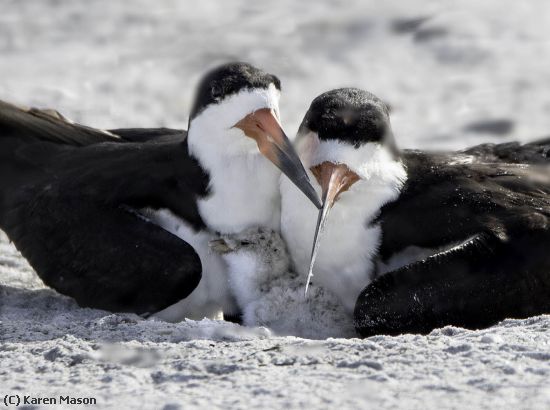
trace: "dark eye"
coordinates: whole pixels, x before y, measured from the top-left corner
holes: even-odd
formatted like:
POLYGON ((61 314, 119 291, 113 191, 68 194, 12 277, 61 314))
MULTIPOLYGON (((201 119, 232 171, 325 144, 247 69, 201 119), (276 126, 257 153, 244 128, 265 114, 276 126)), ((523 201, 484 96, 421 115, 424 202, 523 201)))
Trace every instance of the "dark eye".
POLYGON ((211 94, 214 99, 219 99, 222 95, 222 90, 219 84, 214 83, 211 87, 211 94))
POLYGON ((251 242, 249 241, 244 240, 239 243, 243 246, 247 246, 251 244, 251 242))
POLYGON ((334 113, 331 109, 327 109, 322 113, 321 118, 326 119, 331 119, 335 117, 334 113))

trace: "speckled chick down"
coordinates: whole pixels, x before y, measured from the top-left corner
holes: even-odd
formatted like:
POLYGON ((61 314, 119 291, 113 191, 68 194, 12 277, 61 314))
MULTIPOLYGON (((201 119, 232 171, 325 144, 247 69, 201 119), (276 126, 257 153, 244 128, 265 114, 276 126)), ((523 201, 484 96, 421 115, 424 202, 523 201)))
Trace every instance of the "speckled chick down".
POLYGON ((313 283, 306 298, 304 294, 305 278, 298 275, 289 267, 290 261, 286 246, 280 235, 272 230, 261 228, 252 228, 233 235, 225 235, 211 242, 211 248, 222 255, 229 267, 228 277, 230 287, 243 314, 243 323, 248 326, 265 326, 277 334, 322 339, 330 337, 351 337, 355 336, 352 318, 338 302, 334 295, 313 283))

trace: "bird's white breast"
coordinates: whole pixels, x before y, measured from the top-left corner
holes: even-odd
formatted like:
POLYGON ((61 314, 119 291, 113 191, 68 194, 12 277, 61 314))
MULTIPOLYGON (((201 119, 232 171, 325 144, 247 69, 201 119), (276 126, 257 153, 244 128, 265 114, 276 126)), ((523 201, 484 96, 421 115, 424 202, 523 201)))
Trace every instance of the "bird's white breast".
POLYGON ((189 128, 187 140, 190 155, 196 158, 202 168, 208 173, 210 196, 197 199, 198 210, 208 229, 196 232, 186 223, 167 210, 153 212, 150 216, 152 221, 190 244, 200 257, 202 265, 202 278, 197 288, 184 300, 168 308, 158 316, 173 321, 185 318, 220 317, 220 312, 234 314, 235 309, 231 292, 227 283, 227 266, 223 260, 209 249, 209 241, 217 237, 219 233, 235 233, 254 226, 262 226, 278 230, 280 225, 280 213, 279 170, 260 154, 256 142, 234 126, 241 119, 255 110, 266 108, 273 110, 278 115, 279 90, 272 84, 266 89, 246 89, 206 108, 193 119, 189 128))
MULTIPOLYGON (((343 192, 331 211, 321 243, 317 260, 313 272, 313 283, 328 289, 336 295, 350 313, 354 308, 358 295, 371 280, 376 256, 381 239, 381 229, 379 225, 370 223, 375 219, 383 205, 397 198, 406 176, 403 166, 395 161, 387 164, 389 172, 384 172, 385 167, 383 163, 376 164, 376 172, 371 172, 368 178, 357 181, 348 191, 343 192)), ((281 184, 282 204, 281 231, 288 245, 290 254, 296 270, 303 278, 305 285, 309 264, 318 211, 295 187, 283 180, 281 184)), ((320 188, 314 177, 310 175, 313 184, 320 193, 320 188)))
POLYGON ((272 85, 266 90, 245 90, 217 104, 213 105, 194 118, 190 126, 187 140, 190 154, 195 157, 209 175, 209 187, 211 194, 207 197, 198 200, 199 213, 210 230, 222 233, 236 233, 253 226, 263 226, 279 230, 280 219, 280 196, 278 184, 280 173, 276 166, 260 154, 256 142, 233 125, 248 114, 258 109, 269 108, 278 114, 278 105, 279 91, 272 85))
POLYGON ((250 227, 261 226, 279 230, 280 218, 280 202, 279 183, 280 171, 266 159, 258 153, 244 155, 240 157, 227 157, 205 165, 210 175, 210 183, 211 195, 198 201, 199 212, 208 227, 212 230, 222 233, 230 233, 239 232, 250 227))
POLYGON ((280 173, 275 166, 258 154, 248 154, 238 158, 223 158, 216 162, 209 162, 205 165, 210 175, 210 188, 214 195, 198 200, 199 212, 209 229, 196 232, 186 223, 167 210, 156 211, 151 214, 152 221, 190 244, 199 255, 202 265, 202 278, 197 288, 185 299, 172 306, 157 316, 165 320, 178 321, 187 318, 200 319, 204 317, 219 318, 236 312, 231 292, 227 282, 227 266, 223 260, 209 249, 209 241, 218 237, 218 233, 235 233, 254 226, 262 226, 277 230, 280 226, 280 194, 278 189, 280 173))

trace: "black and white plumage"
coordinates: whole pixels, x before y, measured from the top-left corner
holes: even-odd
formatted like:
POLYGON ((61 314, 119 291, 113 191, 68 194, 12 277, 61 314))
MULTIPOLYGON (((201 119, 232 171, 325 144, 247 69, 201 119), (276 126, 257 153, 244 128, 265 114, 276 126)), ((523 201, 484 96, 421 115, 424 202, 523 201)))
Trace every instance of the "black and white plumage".
POLYGON ((384 233, 379 250, 380 261, 388 263, 399 259, 397 255, 430 249, 429 256, 402 261, 367 287, 360 296, 356 307, 355 318, 358 329, 365 336, 378 333, 428 332, 434 328, 450 324, 470 328, 486 327, 506 318, 521 318, 550 312, 550 168, 550 139, 524 146, 514 146, 504 155, 493 157, 490 163, 484 155, 473 158, 471 163, 461 163, 462 154, 437 155, 418 152, 407 152, 402 155, 408 171, 408 178, 398 200, 383 207, 378 220, 384 233), (522 158, 520 163, 511 162, 517 154, 522 158))
MULTIPOLYGON (((313 282, 332 290, 346 307, 354 312, 357 330, 364 336, 380 333, 426 332, 436 327, 450 324, 474 328, 487 326, 507 317, 519 317, 550 312, 550 203, 550 139, 524 145, 515 144, 483 145, 459 152, 426 152, 397 149, 394 144, 387 109, 381 101, 371 94, 357 89, 340 89, 326 93, 315 99, 304 119, 296 141, 297 149, 306 167, 317 180, 314 186, 325 197, 325 211, 331 210, 326 222, 313 272, 313 282)), ((294 189, 282 181, 282 230, 297 269, 305 280, 310 262, 317 210, 299 198, 294 189), (296 228, 297 220, 309 221, 307 225, 296 228)))
MULTIPOLYGON (((342 89, 323 94, 313 101, 300 127, 296 141, 296 148, 304 163, 318 192, 325 197, 325 210, 330 209, 330 204, 338 197, 338 205, 332 208, 320 246, 315 265, 313 282, 332 291, 351 315, 361 291, 372 279, 381 232, 378 225, 371 225, 367 223, 375 218, 384 204, 397 198, 406 178, 405 168, 396 156, 387 119, 388 114, 383 103, 374 96, 356 89, 342 89), (340 173, 332 185, 344 191, 331 190, 329 199, 327 178, 340 173), (365 143, 361 140, 366 134, 372 139, 365 143)), ((294 265, 305 281, 309 269, 318 210, 303 200, 295 189, 282 180, 281 185, 282 207, 281 230, 288 245, 294 265)))
POLYGON ((220 253, 228 265, 228 273, 229 285, 233 292, 242 313, 243 324, 249 326, 265 326, 279 335, 289 335, 319 339, 330 337, 351 337, 356 336, 354 329, 352 316, 345 310, 334 295, 319 286, 312 286, 307 299, 303 293, 303 278, 290 268, 290 258, 284 242, 280 235, 275 231, 263 228, 251 228, 237 234, 225 235, 210 244, 214 251, 220 253))
POLYGON ((320 205, 301 164, 279 123, 278 102, 281 85, 276 77, 244 63, 232 63, 220 67, 207 74, 200 84, 190 118, 188 132, 162 129, 102 131, 72 123, 52 110, 22 109, 6 103, 0 104, 0 226, 29 261, 46 284, 74 298, 82 305, 117 311, 156 312, 184 298, 192 301, 167 314, 169 319, 180 319, 189 313, 208 316, 215 313, 200 310, 206 306, 215 310, 231 310, 233 303, 226 289, 220 258, 208 251, 208 242, 213 232, 238 232, 250 226, 266 226, 278 228, 279 202, 278 182, 281 168, 314 202, 320 205), (211 308, 211 300, 218 304, 211 308))

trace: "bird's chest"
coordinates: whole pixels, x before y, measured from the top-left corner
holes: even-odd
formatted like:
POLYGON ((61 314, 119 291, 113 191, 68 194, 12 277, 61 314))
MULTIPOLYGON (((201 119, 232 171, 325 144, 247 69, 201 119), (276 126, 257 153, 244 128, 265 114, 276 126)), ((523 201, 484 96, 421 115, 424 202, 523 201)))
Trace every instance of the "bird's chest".
POLYGON ((262 157, 257 156, 246 160, 236 160, 218 164, 211 170, 210 195, 198 201, 199 212, 206 224, 211 230, 222 233, 231 233, 238 232, 253 226, 263 226, 278 230, 280 222, 280 197, 278 186, 280 172, 262 157))
MULTIPOLYGON (((364 186, 343 194, 332 210, 322 238, 318 255, 313 272, 313 282, 332 291, 349 310, 353 309, 356 299, 363 288, 370 282, 376 255, 381 239, 381 227, 369 223, 377 216, 381 205, 396 194, 390 188, 374 185, 364 186)), ((296 270, 302 275, 305 281, 308 270, 318 211, 315 207, 304 201, 292 187, 283 185, 281 228, 296 270)))

